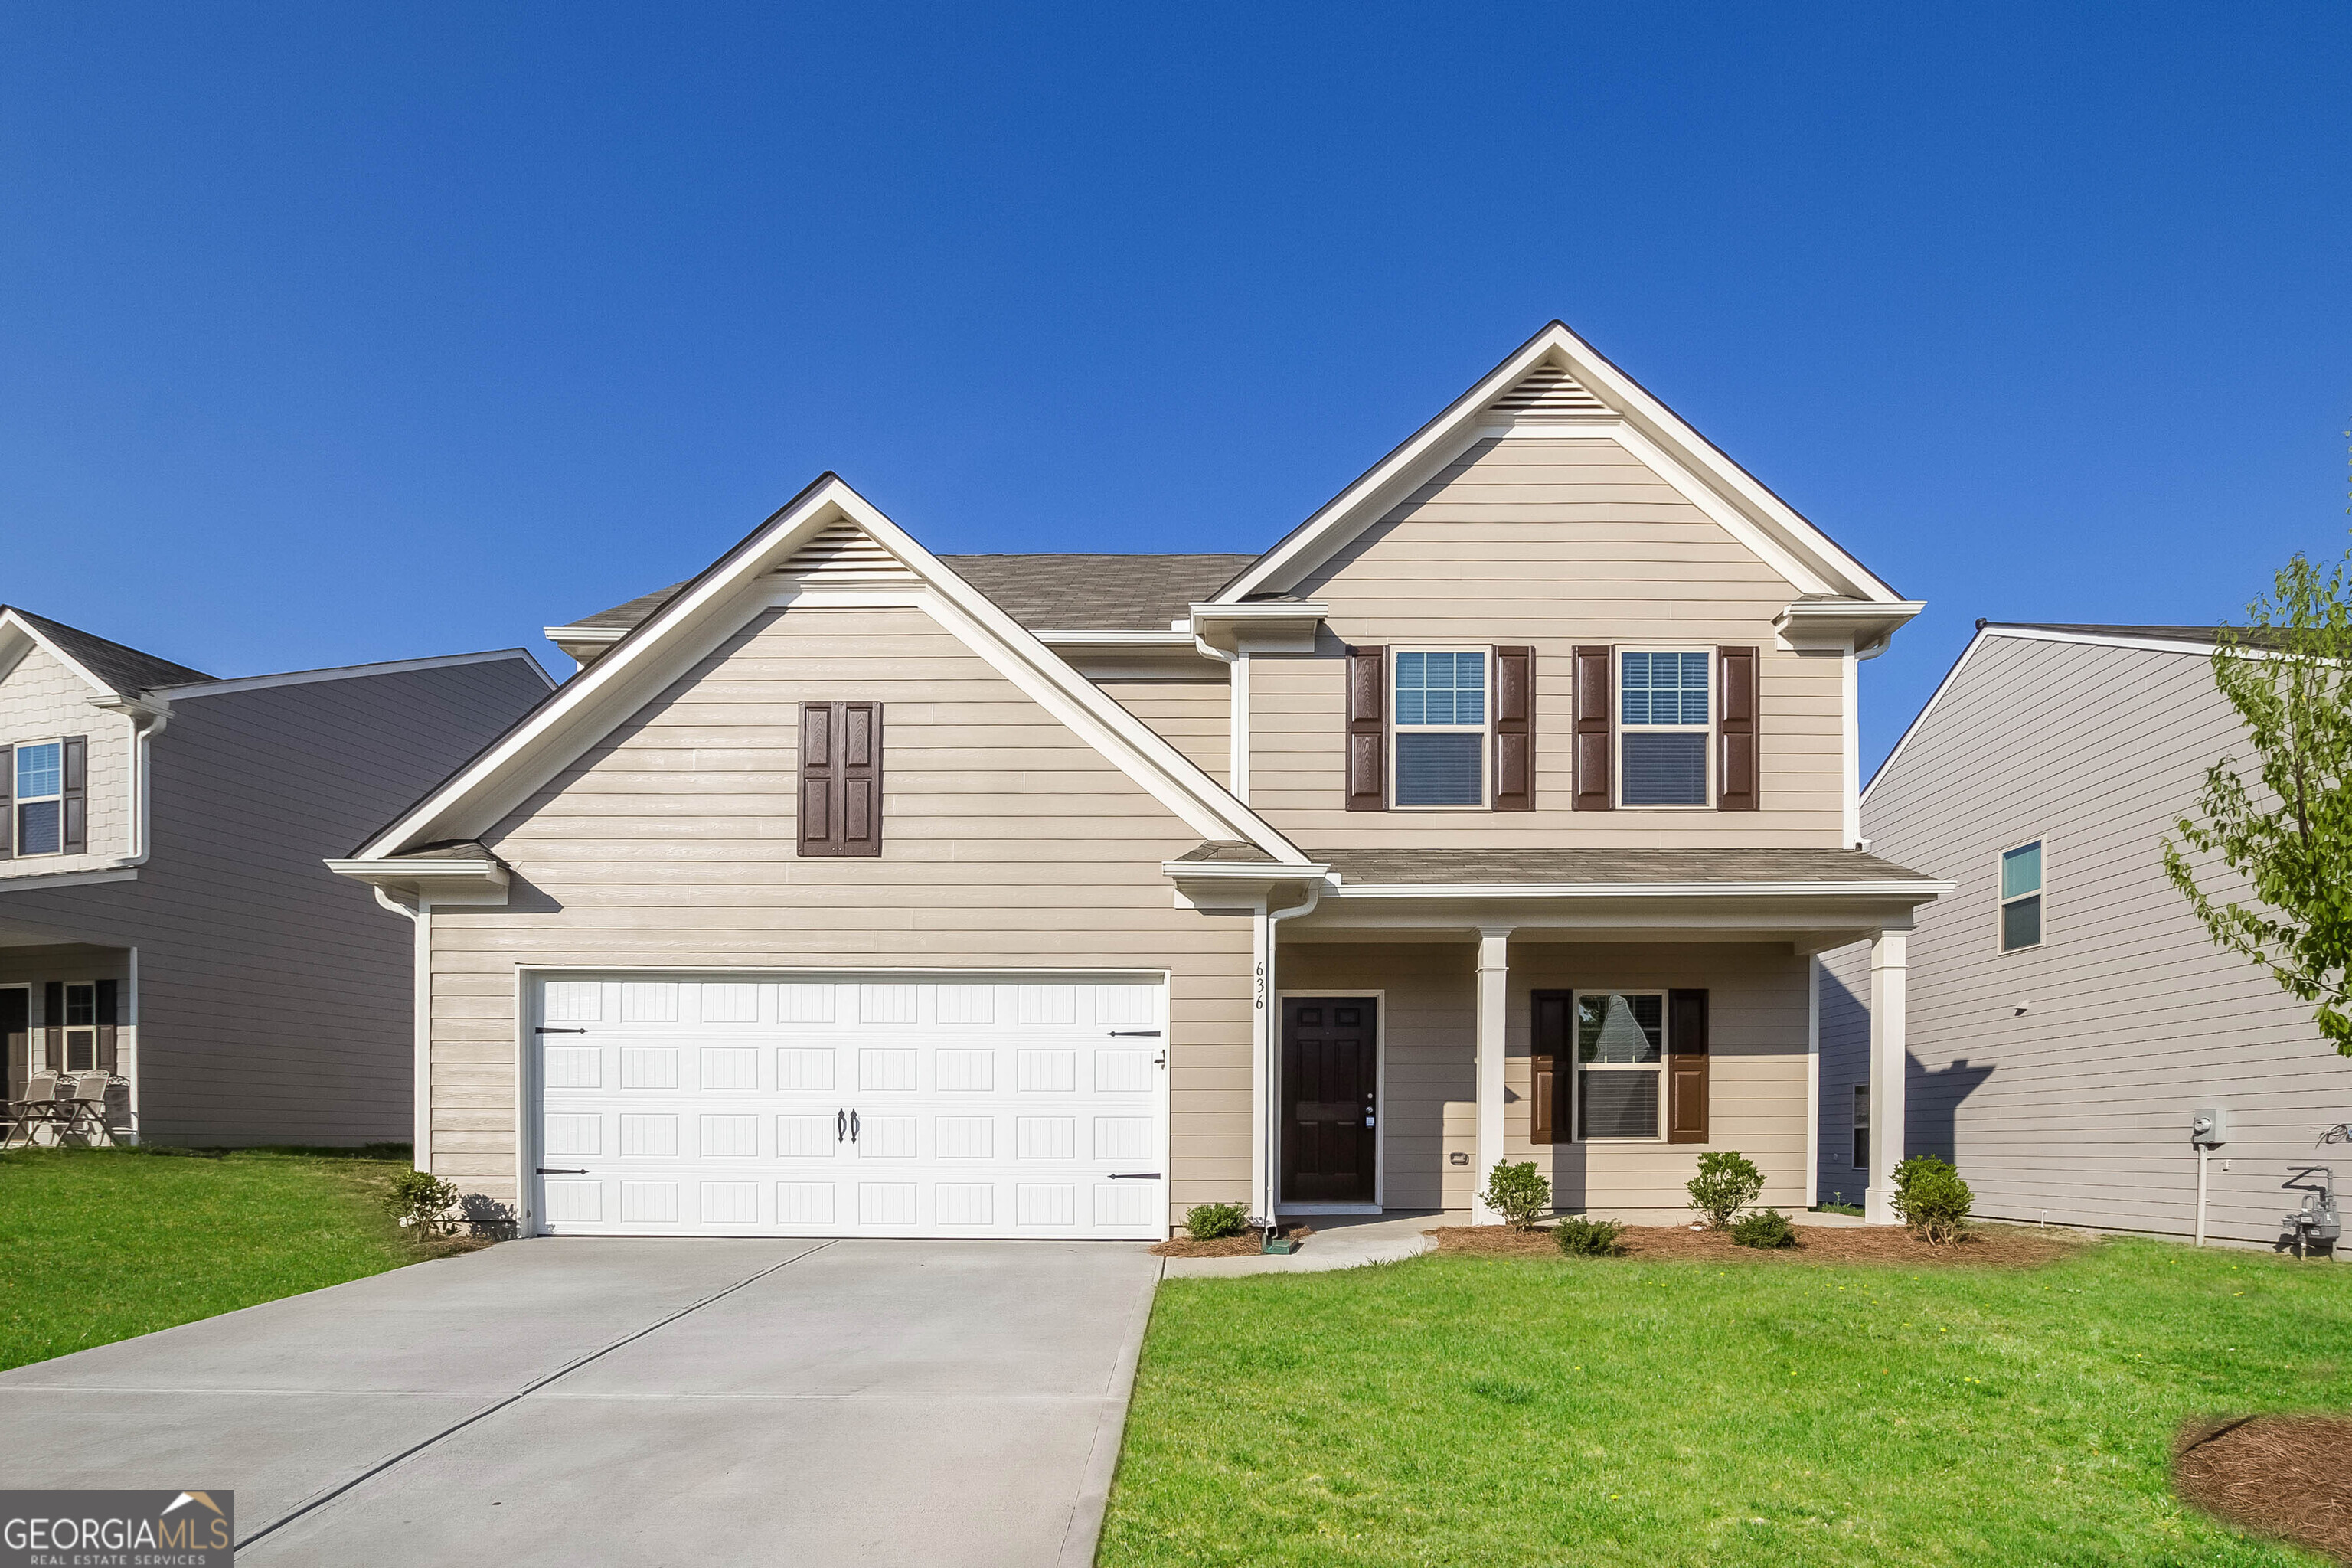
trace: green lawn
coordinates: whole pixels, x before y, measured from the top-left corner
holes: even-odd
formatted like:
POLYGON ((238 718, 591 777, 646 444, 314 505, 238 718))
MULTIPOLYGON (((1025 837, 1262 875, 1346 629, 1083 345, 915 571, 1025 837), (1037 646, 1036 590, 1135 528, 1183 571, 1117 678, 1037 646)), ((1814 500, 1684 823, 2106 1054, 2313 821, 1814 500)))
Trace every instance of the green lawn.
POLYGON ((406 1148, 385 1146, 365 1151, 257 1149, 203 1154, 146 1150, 20 1151, 0 1154, 0 1368, 13 1367, 284 1296, 374 1274, 431 1255, 410 1242, 376 1205, 375 1194, 391 1175, 409 1166, 406 1148))
POLYGON ((1740 1564, 2310 1564, 2300 1552, 2244 1538, 2170 1500, 2165 1480, 2168 1439, 2183 1416, 2210 1412, 2347 1407, 2352 1396, 2352 1266, 2119 1239, 2039 1271, 1832 1267, 1774 1259, 1733 1263, 1426 1258, 1354 1271, 1165 1283, 1158 1297, 1099 1559, 1106 1568, 1150 1563, 1740 1564))

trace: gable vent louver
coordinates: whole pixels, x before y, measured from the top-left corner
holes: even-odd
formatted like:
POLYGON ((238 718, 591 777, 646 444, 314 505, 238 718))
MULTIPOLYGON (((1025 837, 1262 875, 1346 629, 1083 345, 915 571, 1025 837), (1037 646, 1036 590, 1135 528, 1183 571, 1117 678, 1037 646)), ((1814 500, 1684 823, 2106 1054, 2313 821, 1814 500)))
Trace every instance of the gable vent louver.
POLYGON ((800 546, 773 574, 840 583, 906 583, 915 581, 914 574, 857 525, 843 521, 825 527, 800 546))
POLYGON ((1493 410, 1518 415, 1578 416, 1608 414, 1610 409, 1563 367, 1547 364, 1530 371, 1492 404, 1493 410))

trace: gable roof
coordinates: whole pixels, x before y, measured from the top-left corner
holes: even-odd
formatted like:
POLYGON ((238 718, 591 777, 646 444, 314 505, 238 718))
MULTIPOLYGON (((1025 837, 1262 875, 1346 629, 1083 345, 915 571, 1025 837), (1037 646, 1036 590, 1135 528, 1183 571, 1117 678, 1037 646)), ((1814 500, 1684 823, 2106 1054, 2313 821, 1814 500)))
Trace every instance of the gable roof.
POLYGON ((127 698, 156 688, 213 680, 207 674, 11 605, 0 605, 0 616, 17 618, 43 644, 96 685, 127 698))
POLYGON ((1215 600, 1228 602, 1290 589, 1487 430, 1527 423, 1559 431, 1603 434, 1620 443, 1790 580, 1800 592, 1888 605, 1906 605, 1899 595, 1643 387, 1559 321, 1552 321, 1217 592, 1215 600))
MULTIPOLYGON (((1028 630, 1168 629, 1171 622, 1184 619, 1192 602, 1201 600, 1258 557, 1236 553, 1179 554, 1024 553, 940 556, 940 560, 1028 630)), ((632 627, 647 618, 686 584, 681 582, 571 623, 572 626, 632 627)))
POLYGON ((354 862, 376 862, 426 843, 470 837, 640 708, 700 656, 780 595, 822 590, 822 582, 776 575, 814 539, 859 532, 877 559, 885 558, 901 586, 861 586, 853 592, 920 605, 1187 824, 1209 837, 1252 842, 1283 866, 1308 864, 1294 845, 833 473, 825 473, 629 629, 601 657, 354 853, 354 862))

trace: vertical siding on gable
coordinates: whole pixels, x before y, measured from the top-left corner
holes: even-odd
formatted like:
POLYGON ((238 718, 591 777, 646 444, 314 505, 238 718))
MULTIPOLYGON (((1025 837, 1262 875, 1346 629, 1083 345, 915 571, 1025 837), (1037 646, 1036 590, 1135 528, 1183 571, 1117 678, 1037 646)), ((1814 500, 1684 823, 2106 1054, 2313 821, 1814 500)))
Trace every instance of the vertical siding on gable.
MULTIPOLYGON (((2323 1128, 2352 1117, 2352 1062, 2330 1051, 2301 1005, 2242 960, 2216 950, 2162 873, 2159 845, 2175 817, 2191 809, 2206 767, 2224 753, 2249 754, 2234 713, 2212 689, 2209 662, 2200 655, 1988 637, 1872 792, 1864 817, 1877 853, 1958 883, 1957 891, 1922 908, 1910 947, 1908 1148, 1956 1157, 1987 1216, 2180 1234, 2193 1229, 2196 1160, 2186 1132, 2192 1110, 2218 1103, 2231 1112, 2232 1142, 2211 1161, 2210 1234, 2267 1242, 2300 1195, 2281 1189, 2290 1172, 2327 1154, 2313 1143, 2323 1128), (2045 944, 2006 955, 1997 952, 1997 854, 2035 836, 2045 838, 2045 944)), ((1864 1071, 1860 1029, 1832 1043, 1824 1030, 1823 1150, 1849 1121, 1832 1097, 1864 1071)), ((1825 963, 1867 1008, 1867 950, 1853 949, 1825 963)))
POLYGON ((1326 645, 1311 656, 1258 658, 1253 662, 1252 802, 1281 829, 1310 847, 1602 843, 1628 847, 1836 847, 1843 841, 1842 660, 1779 651, 1771 622, 1798 590, 1615 442, 1515 439, 1478 443, 1296 589, 1331 605, 1326 645), (1536 648, 1536 811, 1465 818, 1462 814, 1344 811, 1342 646, 1348 645, 1531 646, 1536 648), (1755 813, 1622 811, 1570 816, 1571 648, 1581 644, 1759 647, 1762 810, 1755 813))
POLYGON ((1250 1064, 1249 921, 1177 910, 1159 865, 1199 838, 1130 779, 921 611, 803 607, 763 614, 560 773, 484 837, 517 870, 509 908, 436 910, 434 921, 434 1167, 460 1184, 508 1201, 515 1197, 517 966, 732 966, 749 968, 1142 968, 1171 971, 1171 1200, 1174 1207, 1247 1194, 1250 1064), (794 854, 795 716, 801 700, 881 700, 886 703, 885 850, 877 859, 802 859, 794 854))
POLYGON ((86 766, 86 851, 79 854, 19 857, 0 860, 0 891, 12 877, 46 876, 110 866, 131 852, 127 790, 134 732, 128 718, 90 706, 98 692, 43 648, 35 646, 0 682, 0 766, 14 766, 8 749, 18 743, 79 735, 88 737, 86 766))

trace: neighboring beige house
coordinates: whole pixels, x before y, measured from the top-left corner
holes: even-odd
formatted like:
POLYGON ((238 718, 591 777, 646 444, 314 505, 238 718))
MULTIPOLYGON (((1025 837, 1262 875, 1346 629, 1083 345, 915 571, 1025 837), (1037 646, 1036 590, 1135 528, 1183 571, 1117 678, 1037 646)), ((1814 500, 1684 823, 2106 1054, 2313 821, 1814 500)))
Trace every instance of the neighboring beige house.
POLYGON ((110 1117, 118 1138, 190 1145, 405 1142, 411 1132, 411 950, 366 892, 320 866, 508 729, 551 689, 537 664, 520 649, 223 680, 13 607, 0 606, 0 1017, 9 1100, 41 1068, 111 1071, 110 1117))
POLYGON ((2352 1060, 2335 1054, 2301 1003, 2242 958, 2218 950, 2162 870, 2161 844, 2178 818, 2193 813, 2207 768, 2226 753, 2251 760, 2242 721, 2212 683, 2213 628, 2187 626, 1979 624, 1975 637, 1862 797, 1864 830, 1875 851, 1951 880, 1958 891, 1921 910, 1913 942, 1907 1084, 1891 1110, 1871 1102, 1866 952, 1858 947, 1823 959, 1820 1190, 1852 1194, 1864 1184, 1854 1125, 1896 1119, 1910 1150, 1955 1159, 1986 1216, 2189 1237, 2198 1229, 2199 1155, 2189 1122, 2198 1110, 2222 1110, 2221 1142, 2207 1154, 2206 1233, 2221 1239, 2272 1243, 2312 1186, 2312 1166, 2352 1181, 2352 1152, 2328 1132, 2352 1120, 2352 1060))
POLYGON ((554 699, 336 868, 412 910, 421 957, 419 1163, 548 1232, 1158 1237, 1192 1204, 1232 1199, 1266 1215, 1465 1207, 1496 1162, 1536 1159, 1569 1210, 1654 1218, 1678 1215, 1699 1152, 1737 1147, 1766 1170, 1769 1203, 1811 1200, 1811 953, 1869 939, 1898 1055, 1904 931, 1939 883, 1856 848, 1854 669, 1918 611, 1563 326, 1551 324, 1263 555, 937 557, 834 476, 824 476, 693 579, 550 633, 584 666, 554 699))

